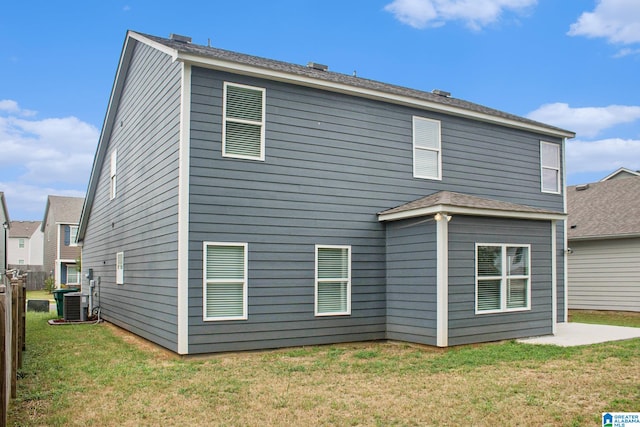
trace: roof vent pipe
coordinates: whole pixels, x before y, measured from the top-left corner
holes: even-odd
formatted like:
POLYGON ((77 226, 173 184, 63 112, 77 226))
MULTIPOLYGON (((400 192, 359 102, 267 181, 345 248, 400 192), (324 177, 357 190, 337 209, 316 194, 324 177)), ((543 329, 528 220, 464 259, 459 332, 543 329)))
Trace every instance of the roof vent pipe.
POLYGON ((190 37, 172 33, 170 35, 170 39, 176 41, 184 43, 190 43, 192 42, 192 38, 190 37))

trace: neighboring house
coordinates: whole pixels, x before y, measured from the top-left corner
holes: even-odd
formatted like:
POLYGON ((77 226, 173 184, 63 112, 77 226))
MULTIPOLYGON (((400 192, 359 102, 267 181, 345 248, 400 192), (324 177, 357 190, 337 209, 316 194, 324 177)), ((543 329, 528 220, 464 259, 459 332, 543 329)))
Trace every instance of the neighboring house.
POLYGON ((632 177, 636 176, 640 176, 640 171, 635 171, 622 167, 610 174, 600 180, 601 182, 604 181, 616 179, 632 177))
POLYGON ((43 266, 43 234, 40 221, 12 221, 7 243, 8 251, 8 264, 14 266, 43 266))
POLYGON ((0 279, 0 284, 4 279, 4 274, 8 264, 7 259, 7 248, 8 234, 10 231, 10 223, 11 223, 5 198, 3 192, 0 192, 0 223, 2 226, 2 233, 3 231, 2 241, 0 244, 0 274, 2 275, 0 279))
POLYGON ((103 318, 180 354, 191 354, 382 339, 391 339, 443 346, 548 334, 566 318, 565 287, 564 141, 574 133, 451 97, 446 92, 428 93, 328 71, 314 62, 305 67, 192 44, 182 35, 168 39, 129 32, 126 38, 90 178, 78 235, 83 248, 83 273, 93 273, 103 318))
POLYGON ((624 179, 616 179, 569 187, 567 188, 568 214, 568 236, 571 253, 568 258, 569 296, 569 309, 579 309, 640 311, 640 176, 631 176, 624 179))
POLYGON ((76 237, 78 230, 78 223, 82 209, 84 198, 53 196, 48 197, 41 229, 44 234, 43 264, 45 271, 50 273, 55 279, 56 287, 62 284, 79 286, 81 282, 79 269, 76 262, 80 258, 81 252, 76 242, 76 237))

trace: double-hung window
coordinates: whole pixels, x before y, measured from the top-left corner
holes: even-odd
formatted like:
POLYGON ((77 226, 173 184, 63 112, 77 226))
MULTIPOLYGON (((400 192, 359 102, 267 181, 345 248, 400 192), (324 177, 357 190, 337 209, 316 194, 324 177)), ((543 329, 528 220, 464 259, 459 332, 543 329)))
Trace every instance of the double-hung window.
POLYGON ((66 284, 76 284, 80 283, 80 273, 76 265, 67 265, 67 271, 66 284))
POLYGON ((124 284, 124 253, 119 251, 116 255, 116 284, 120 284, 120 285, 124 284))
POLYGON ((78 226, 69 226, 69 231, 70 235, 69 240, 69 246, 77 246, 77 242, 78 226))
POLYGON ((530 271, 530 245, 488 244, 476 244, 476 314, 526 310, 530 309, 531 282, 530 271))
POLYGON ((20 238, 19 241, 19 248, 24 248, 25 246, 25 240, 24 238, 20 238))
POLYGON ((246 243, 220 243, 204 242, 203 265, 204 287, 203 294, 204 320, 240 320, 247 319, 247 259, 248 247, 246 243))
POLYGON ((557 144, 541 141, 540 144, 541 170, 541 188, 542 192, 559 194, 561 192, 560 188, 561 184, 560 165, 560 146, 557 144))
POLYGON ((224 82, 224 87, 222 155, 228 157, 256 160, 264 160, 265 122, 265 109, 266 101, 266 89, 224 82))
POLYGON ((441 180, 441 131, 440 122, 436 120, 413 116, 413 176, 418 178, 441 180))
POLYGON ((351 312, 351 250, 350 246, 324 246, 316 245, 316 274, 315 297, 315 316, 340 315, 349 315, 351 312))

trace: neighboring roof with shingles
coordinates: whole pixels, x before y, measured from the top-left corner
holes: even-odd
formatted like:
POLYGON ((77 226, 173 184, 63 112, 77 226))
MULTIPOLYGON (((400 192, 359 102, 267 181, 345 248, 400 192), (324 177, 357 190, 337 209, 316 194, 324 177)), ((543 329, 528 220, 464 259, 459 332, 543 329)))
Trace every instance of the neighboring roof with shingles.
POLYGON ((640 236, 640 176, 609 180, 585 185, 567 187, 568 233, 568 239, 599 239, 613 237, 631 237, 640 236))
POLYGON ((47 200, 42 227, 43 231, 46 223, 49 210, 51 210, 54 219, 56 223, 71 224, 77 224, 79 223, 84 201, 84 198, 73 197, 55 196, 50 195, 47 200))
POLYGON ((31 238, 33 234, 41 225, 41 221, 11 221, 10 227, 8 235, 9 238, 31 238))
POLYGON ((562 212, 553 211, 507 202, 490 199, 459 193, 447 191, 441 191, 436 193, 379 213, 379 220, 386 220, 399 219, 430 214, 442 211, 448 213, 468 214, 509 217, 518 217, 536 219, 560 219, 565 217, 562 212))
POLYGON ((184 42, 140 33, 131 32, 165 46, 177 52, 204 58, 208 58, 261 68, 268 70, 352 87, 411 98, 497 118, 504 119, 525 125, 535 126, 554 134, 562 134, 566 137, 575 137, 574 133, 563 129, 538 122, 522 117, 449 96, 443 96, 431 93, 344 74, 335 72, 318 70, 310 67, 248 55, 221 49, 184 42))

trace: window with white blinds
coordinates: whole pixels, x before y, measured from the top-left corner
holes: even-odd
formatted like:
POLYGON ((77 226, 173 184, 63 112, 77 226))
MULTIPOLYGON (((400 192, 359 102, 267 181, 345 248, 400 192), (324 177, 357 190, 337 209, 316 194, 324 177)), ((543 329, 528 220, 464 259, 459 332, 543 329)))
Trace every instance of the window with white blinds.
POLYGON ((316 275, 315 298, 315 316, 338 315, 348 315, 351 311, 351 250, 350 246, 322 246, 316 245, 316 275))
POLYGON ((434 179, 441 180, 441 136, 440 121, 429 119, 413 116, 413 175, 417 178, 434 179))
POLYGON ((540 144, 541 168, 541 188, 542 192, 555 193, 560 193, 561 178, 560 175, 560 146, 557 144, 541 141, 540 144))
POLYGON ((223 156, 228 157, 256 160, 264 160, 265 121, 266 89, 234 84, 224 82, 223 137, 222 150, 223 156))
POLYGON ((507 311, 530 310, 530 245, 482 244, 476 244, 476 313, 493 313, 507 311))
POLYGON ((205 242, 203 255, 204 261, 203 273, 204 279, 203 302, 203 314, 204 320, 238 320, 247 319, 247 253, 248 247, 246 243, 215 243, 205 242))

